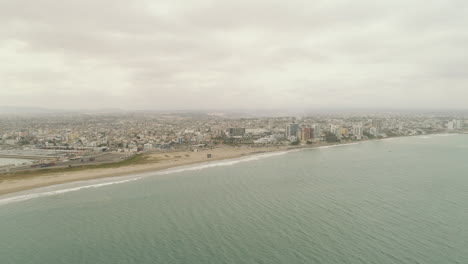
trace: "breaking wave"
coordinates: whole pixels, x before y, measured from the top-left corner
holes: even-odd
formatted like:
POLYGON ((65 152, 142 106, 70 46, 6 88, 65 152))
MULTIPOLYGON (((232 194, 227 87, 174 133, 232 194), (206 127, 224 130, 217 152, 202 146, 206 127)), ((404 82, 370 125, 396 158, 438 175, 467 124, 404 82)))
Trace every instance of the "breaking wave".
MULTIPOLYGON (((144 178, 157 175, 165 175, 174 173, 178 173, 186 171, 202 170, 203 169, 221 166, 227 166, 237 164, 242 162, 246 162, 253 161, 286 154, 296 150, 290 150, 292 151, 287 151, 261 154, 229 160, 211 162, 174 168, 155 172, 148 172, 143 174, 139 174, 137 177, 133 176, 125 176, 128 177, 134 177, 132 178, 123 180, 108 182, 92 184, 76 187, 57 190, 35 193, 28 194, 11 197, 0 199, 0 205, 24 201, 37 198, 52 196, 86 189, 103 187, 112 185, 125 183, 138 180, 144 178)), ((89 181, 83 181, 83 183, 89 183, 89 181)))
POLYGON ((70 192, 78 191, 83 189, 96 188, 112 185, 125 183, 141 179, 141 177, 137 177, 135 178, 118 181, 101 183, 81 186, 77 187, 51 191, 45 192, 35 193, 17 196, 1 199, 0 200, 0 205, 8 204, 10 203, 24 201, 36 198, 44 197, 62 194, 70 192))
MULTIPOLYGON (((239 163, 255 161, 268 158, 282 155, 293 152, 315 149, 323 149, 360 144, 358 143, 351 143, 347 144, 341 144, 311 148, 294 149, 282 151, 266 153, 261 153, 254 155, 238 158, 219 161, 215 161, 192 165, 183 166, 155 172, 148 172, 136 175, 129 175, 123 177, 133 177, 129 179, 107 182, 103 182, 89 185, 90 181, 83 181, 82 183, 88 183, 88 185, 50 191, 27 194, 0 199, 0 205, 24 201, 32 199, 57 195, 86 189, 103 187, 112 185, 125 183, 135 181, 144 178, 159 175, 164 175, 189 171, 201 170, 209 168, 234 165, 239 163)), ((107 178, 108 181, 111 178, 107 178)), ((56 185, 56 187, 61 185, 56 185)))

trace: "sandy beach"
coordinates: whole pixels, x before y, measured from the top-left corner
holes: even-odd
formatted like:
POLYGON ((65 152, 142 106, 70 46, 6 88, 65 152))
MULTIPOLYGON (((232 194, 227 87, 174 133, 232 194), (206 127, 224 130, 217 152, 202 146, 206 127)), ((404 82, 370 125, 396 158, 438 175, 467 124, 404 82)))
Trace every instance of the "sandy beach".
POLYGON ((182 166, 206 162, 237 158, 256 154, 302 148, 310 148, 324 146, 316 144, 317 145, 295 146, 296 147, 285 145, 280 146, 258 147, 234 147, 226 146, 194 152, 185 151, 175 152, 164 152, 148 154, 145 164, 132 165, 113 168, 84 169, 76 171, 64 172, 53 172, 45 174, 2 178, 0 174, 0 195, 36 188, 77 181, 91 180, 94 179, 128 175, 132 174, 162 170, 182 166), (212 154, 211 158, 207 158, 207 154, 212 154))
MULTIPOLYGON (((112 168, 84 169, 76 171, 64 172, 53 172, 45 174, 13 177, 3 177, 0 173, 0 196, 11 193, 42 187, 72 182, 89 180, 142 173, 163 170, 183 166, 207 162, 239 158, 263 153, 278 152, 297 149, 310 149, 328 146, 333 146, 355 144, 370 141, 376 141, 396 138, 398 137, 390 137, 381 139, 369 139, 356 142, 328 143, 318 143, 310 145, 301 145, 295 146, 289 145, 267 146, 243 146, 241 147, 223 146, 211 149, 204 149, 197 152, 189 151, 159 152, 148 154, 144 154, 147 158, 144 164, 131 165, 112 168), (207 158, 207 154, 211 154, 211 158, 207 158)), ((436 133, 431 135, 440 134, 436 133)))

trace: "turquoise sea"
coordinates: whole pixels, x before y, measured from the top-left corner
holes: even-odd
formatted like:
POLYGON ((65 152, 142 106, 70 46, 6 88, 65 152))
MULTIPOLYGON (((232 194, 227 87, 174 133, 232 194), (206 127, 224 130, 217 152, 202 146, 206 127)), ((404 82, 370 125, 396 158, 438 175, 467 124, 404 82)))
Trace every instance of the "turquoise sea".
POLYGON ((42 263, 46 264, 71 263, 276 263, 292 264, 299 263, 427 264, 468 263, 468 135, 431 135, 366 142, 350 145, 261 155, 237 160, 223 161, 146 174, 61 185, 0 197, 0 263, 42 263))

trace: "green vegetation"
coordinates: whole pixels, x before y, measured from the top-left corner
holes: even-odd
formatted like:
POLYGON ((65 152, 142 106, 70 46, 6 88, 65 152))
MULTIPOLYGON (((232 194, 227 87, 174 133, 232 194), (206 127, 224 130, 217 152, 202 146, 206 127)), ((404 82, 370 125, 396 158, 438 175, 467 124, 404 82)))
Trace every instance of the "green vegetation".
POLYGON ((291 141, 291 145, 299 145, 300 142, 297 140, 292 142, 291 141))
POLYGON ((38 169, 21 171, 8 173, 0 174, 0 181, 17 177, 33 177, 42 175, 47 174, 54 174, 66 172, 78 171, 90 169, 115 168, 133 165, 144 164, 148 163, 157 162, 157 160, 152 159, 150 160, 148 156, 141 154, 137 154, 131 157, 117 162, 99 164, 81 165, 77 165, 70 167, 65 167, 55 168, 51 167, 43 169, 38 169))
POLYGON ((19 140, 19 144, 22 145, 29 145, 30 143, 30 141, 23 139, 20 141, 19 140))
POLYGON ((368 137, 369 139, 373 139, 376 137, 374 135, 367 132, 364 132, 363 135, 368 137))
POLYGON ((327 132, 326 135, 326 141, 329 143, 341 142, 340 141, 336 136, 336 135, 330 132, 327 132))

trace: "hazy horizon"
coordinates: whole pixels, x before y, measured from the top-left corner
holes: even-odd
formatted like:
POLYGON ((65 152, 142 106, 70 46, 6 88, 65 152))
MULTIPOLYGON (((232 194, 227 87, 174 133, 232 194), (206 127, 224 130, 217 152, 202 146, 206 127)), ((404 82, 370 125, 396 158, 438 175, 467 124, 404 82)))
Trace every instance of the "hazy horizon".
POLYGON ((368 109, 451 110, 468 108, 468 56, 465 51, 468 41, 468 20, 466 16, 468 5, 467 1, 388 1, 379 3, 369 0, 347 1, 170 1, 166 0, 156 1, 66 1, 52 0, 30 1, 20 0, 14 1, 0 0, 0 106, 73 110, 84 109, 107 109, 172 111, 206 109, 218 110, 321 109, 368 109))
POLYGON ((94 108, 68 109, 37 107, 6 107, 0 106, 0 115, 52 115, 63 114, 67 115, 96 114, 109 114, 113 115, 140 114, 150 113, 163 115, 166 114, 175 115, 179 114, 184 115, 196 115, 226 117, 230 118, 249 117, 304 117, 308 116, 347 115, 413 115, 435 115, 439 116, 452 115, 468 117, 468 109, 432 109, 384 108, 321 108, 307 109, 289 108, 267 109, 197 109, 131 109, 109 108, 94 108))

